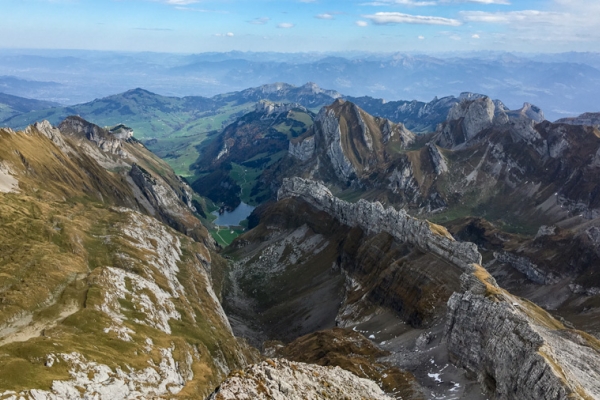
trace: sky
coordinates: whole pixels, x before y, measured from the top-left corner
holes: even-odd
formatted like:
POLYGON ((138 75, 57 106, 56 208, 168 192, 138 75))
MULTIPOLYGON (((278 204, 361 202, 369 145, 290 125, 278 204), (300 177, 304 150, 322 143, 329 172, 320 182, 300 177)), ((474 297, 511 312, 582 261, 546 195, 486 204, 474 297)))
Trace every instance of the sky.
POLYGON ((530 52, 600 51, 600 1, 596 0, 278 0, 6 0, 0 0, 0 48, 69 49, 194 53, 216 51, 332 52, 336 51, 409 52, 499 51, 530 52))

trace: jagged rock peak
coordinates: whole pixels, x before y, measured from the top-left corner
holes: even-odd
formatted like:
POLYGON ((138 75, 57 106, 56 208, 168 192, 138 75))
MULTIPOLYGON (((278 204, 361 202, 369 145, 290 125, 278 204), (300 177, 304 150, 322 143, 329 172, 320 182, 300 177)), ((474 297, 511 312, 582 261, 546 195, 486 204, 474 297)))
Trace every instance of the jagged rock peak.
POLYGON ((134 134, 134 132, 132 128, 128 127, 123 124, 119 124, 111 128, 109 128, 109 131, 116 139, 125 140, 132 138, 134 134))
POLYGON ((443 227, 411 217, 403 210, 398 211, 391 207, 386 209, 378 202, 369 202, 362 199, 355 203, 349 203, 335 197, 323 184, 310 180, 295 177, 284 180, 278 192, 278 200, 295 197, 300 198, 318 209, 326 212, 347 226, 358 226, 373 235, 385 231, 402 242, 407 242, 416 246, 424 251, 435 254, 465 271, 472 271, 472 265, 481 263, 481 255, 474 243, 458 242, 443 227))
POLYGON ((360 378, 350 372, 337 367, 327 367, 290 361, 283 359, 269 359, 259 364, 254 364, 241 371, 237 371, 231 374, 207 400, 237 400, 284 399, 294 400, 309 399, 358 399, 391 400, 392 398, 386 395, 375 382, 364 378, 360 378))
POLYGON ((458 99, 461 101, 465 100, 472 101, 478 99, 486 98, 487 96, 480 94, 469 92, 463 92, 459 95, 458 99))
POLYGON ((467 142, 481 131, 490 127, 493 122, 496 109, 495 105, 489 97, 484 96, 472 99, 468 98, 463 99, 458 103, 453 106, 449 112, 448 121, 463 120, 463 131, 467 142))
POLYGON ((307 83, 301 86, 302 91, 306 91, 310 93, 311 94, 319 94, 323 93, 328 95, 336 99, 341 97, 342 95, 336 91, 332 90, 328 90, 320 88, 316 83, 312 82, 307 82, 307 83))
POLYGON ((537 123, 544 121, 545 119, 543 111, 538 107, 532 104, 526 102, 523 106, 518 112, 519 114, 532 120, 537 123))
MULTIPOLYGON (((476 376, 488 397, 499 399, 595 399, 600 398, 600 341, 582 332, 567 329, 546 312, 535 305, 499 289, 492 288, 491 293, 476 293, 469 291, 462 293, 454 293, 448 302, 448 307, 445 338, 451 362, 476 376)), ((485 272, 480 266, 477 275, 485 272)))
POLYGON ((70 116, 61 122, 58 128, 63 134, 75 136, 82 136, 97 145, 102 151, 118 155, 126 158, 127 154, 122 147, 122 141, 129 139, 133 136, 133 130, 121 124, 114 127, 114 131, 105 129, 86 120, 78 116, 70 116))
POLYGON ((279 115, 279 114, 288 112, 294 109, 299 109, 307 113, 307 109, 301 105, 297 103, 274 103, 267 100, 261 100, 256 104, 255 109, 256 112, 264 114, 264 116, 270 116, 274 114, 279 115))
POLYGON ((579 125, 600 127, 600 112, 588 112, 577 116, 579 117, 563 118, 554 122, 559 123, 573 125, 579 125))

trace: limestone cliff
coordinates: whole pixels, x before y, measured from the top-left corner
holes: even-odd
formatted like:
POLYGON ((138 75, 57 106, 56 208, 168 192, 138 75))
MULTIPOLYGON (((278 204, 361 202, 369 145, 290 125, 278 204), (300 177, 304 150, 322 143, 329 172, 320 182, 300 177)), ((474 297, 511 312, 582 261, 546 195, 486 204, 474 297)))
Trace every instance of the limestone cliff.
POLYGON ((588 112, 590 113, 584 113, 577 117, 567 118, 562 118, 554 122, 559 124, 580 125, 584 125, 589 126, 600 127, 600 113, 588 112))
POLYGON ((279 199, 298 197, 334 217, 344 225, 357 226, 372 234, 387 232, 399 241, 413 244, 426 252, 433 253, 463 270, 461 291, 454 294, 449 300, 445 334, 450 361, 465 369, 480 382, 484 391, 489 395, 499 399, 521 398, 538 399, 594 398, 600 396, 600 341, 582 332, 566 329, 562 324, 536 305, 504 291, 479 263, 482 258, 474 244, 457 242, 441 227, 411 218, 404 212, 384 208, 378 203, 371 203, 361 200, 353 204, 337 199, 321 184, 298 178, 285 180, 278 194, 279 199))
POLYGON ((423 250, 437 255, 454 264, 464 270, 470 270, 473 263, 481 263, 481 256, 477 250, 477 246, 471 243, 457 242, 452 237, 443 227, 410 217, 403 209, 399 211, 392 208, 385 209, 379 202, 372 203, 361 199, 356 203, 349 203, 334 197, 326 187, 313 181, 297 178, 283 180, 284 181, 278 193, 279 200, 291 197, 299 197, 315 207, 328 213, 344 224, 350 226, 359 226, 371 234, 386 232, 402 242, 407 242, 416 246, 423 250))
MULTIPOLYGON (((344 184, 352 182, 359 185, 369 185, 367 177, 386 167, 391 160, 396 157, 395 151, 396 147, 405 148, 415 141, 415 135, 402 124, 396 124, 386 119, 373 117, 366 113, 353 103, 338 99, 331 106, 322 108, 315 120, 312 130, 290 143, 289 152, 291 156, 305 163, 330 166, 335 177, 344 184)), ((321 174, 327 175, 327 171, 321 174)))
MULTIPOLYGON (((162 197, 171 199, 171 206, 187 211, 187 206, 168 182, 176 182, 175 174, 134 140, 113 138, 116 145, 102 150, 99 144, 74 131, 65 134, 46 123, 39 123, 19 133, 0 129, 0 178, 7 176, 14 180, 12 190, 0 190, 0 235, 3 255, 0 271, 0 397, 50 399, 75 398, 158 398, 179 395, 204 398, 233 369, 243 367, 253 354, 235 339, 212 285, 211 267, 224 261, 211 250, 207 232, 189 211, 171 217, 179 232, 166 225, 158 213, 154 216, 141 202, 128 179, 129 171, 124 167, 116 171, 102 165, 88 152, 129 165, 133 156, 152 179, 161 182, 162 197), (121 148, 124 152, 112 153, 114 148, 121 148)), ((87 126, 93 139, 110 135, 105 130, 87 126)))

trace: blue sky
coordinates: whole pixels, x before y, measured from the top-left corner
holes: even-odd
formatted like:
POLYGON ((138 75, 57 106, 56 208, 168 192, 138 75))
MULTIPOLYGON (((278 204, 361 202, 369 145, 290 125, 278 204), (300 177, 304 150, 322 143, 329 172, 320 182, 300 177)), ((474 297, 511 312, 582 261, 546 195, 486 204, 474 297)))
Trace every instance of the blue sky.
POLYGON ((600 1, 594 0, 282 0, 226 0, 220 1, 196 0, 0 0, 0 48, 49 48, 197 53, 208 51, 274 51, 293 52, 316 51, 411 51, 426 52, 496 50, 533 52, 600 51, 600 1))

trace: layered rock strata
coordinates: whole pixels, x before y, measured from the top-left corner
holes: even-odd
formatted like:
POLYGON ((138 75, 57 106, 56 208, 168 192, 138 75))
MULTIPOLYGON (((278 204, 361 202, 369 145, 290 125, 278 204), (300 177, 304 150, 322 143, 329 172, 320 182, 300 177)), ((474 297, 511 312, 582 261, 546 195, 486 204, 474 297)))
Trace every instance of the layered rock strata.
POLYGON ((398 240, 412 244, 425 251, 435 254, 465 271, 461 277, 461 292, 454 293, 449 300, 445 333, 448 355, 451 361, 478 380, 486 394, 497 399, 587 399, 600 397, 600 341, 583 332, 568 329, 546 312, 532 303, 512 295, 500 288, 486 270, 480 266, 481 256, 473 243, 457 243, 442 227, 412 218, 403 211, 397 211, 391 208, 386 209, 379 203, 371 203, 361 200, 353 204, 335 198, 328 189, 319 183, 298 178, 284 180, 278 194, 279 199, 298 197, 333 216, 345 225, 358 226, 372 234, 387 232, 398 240))
POLYGON ((323 185, 310 180, 299 178, 285 179, 278 193, 278 200, 293 197, 300 197, 315 207, 328 213, 344 224, 350 226, 359 226, 370 234, 387 232, 400 241, 412 244, 423 250, 437 255, 466 271, 471 270, 471 263, 481 263, 481 257, 475 244, 455 241, 449 233, 442 227, 410 217, 403 209, 399 211, 392 208, 385 209, 378 201, 373 203, 362 199, 355 203, 349 203, 334 197, 330 191, 323 185))

